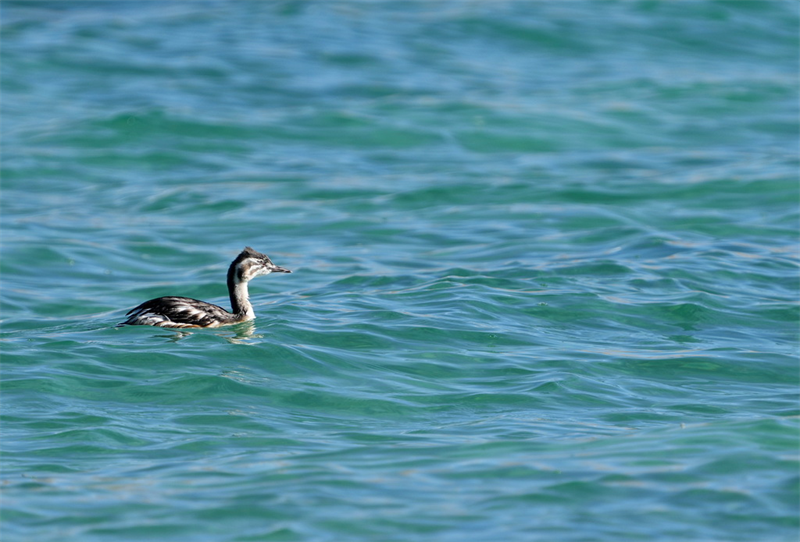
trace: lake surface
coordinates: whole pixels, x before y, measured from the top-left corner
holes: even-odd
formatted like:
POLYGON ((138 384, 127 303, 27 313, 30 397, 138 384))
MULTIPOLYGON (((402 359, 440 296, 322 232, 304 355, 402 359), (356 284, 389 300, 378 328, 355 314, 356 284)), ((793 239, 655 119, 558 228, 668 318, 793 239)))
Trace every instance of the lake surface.
POLYGON ((2 14, 2 299, 2 542, 259 541, 796 541, 800 533, 799 406, 798 4, 794 2, 5 2, 2 14), (255 279, 250 289, 257 320, 229 328, 180 332, 150 327, 115 327, 129 309, 152 297, 181 294, 227 306, 226 267, 244 246, 252 246, 294 272, 255 279))

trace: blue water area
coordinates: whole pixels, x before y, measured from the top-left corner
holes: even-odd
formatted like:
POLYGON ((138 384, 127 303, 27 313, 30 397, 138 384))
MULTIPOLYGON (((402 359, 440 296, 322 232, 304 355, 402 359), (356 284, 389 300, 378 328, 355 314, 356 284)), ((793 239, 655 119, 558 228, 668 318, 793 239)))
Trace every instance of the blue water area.
POLYGON ((687 541, 795 542, 800 534, 799 332, 800 328, 798 124, 799 4, 779 1, 455 2, 316 1, 4 2, 0 5, 2 92, 1 332, 0 533, 3 542, 410 541, 472 542, 687 541), (149 298, 177 294, 228 306, 225 272, 246 245, 294 272, 257 278, 249 286, 257 320, 226 328, 176 330, 144 326, 115 327, 127 311, 149 298))

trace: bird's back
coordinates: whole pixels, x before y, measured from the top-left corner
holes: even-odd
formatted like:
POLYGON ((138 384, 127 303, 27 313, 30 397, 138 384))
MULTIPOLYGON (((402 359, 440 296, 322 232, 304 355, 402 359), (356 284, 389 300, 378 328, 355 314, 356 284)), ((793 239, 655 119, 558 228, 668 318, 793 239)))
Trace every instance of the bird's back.
POLYGON ((127 313, 128 319, 120 325, 148 325, 162 327, 182 328, 193 327, 214 327, 234 323, 235 316, 219 306, 191 298, 171 296, 154 299, 144 302, 127 313))

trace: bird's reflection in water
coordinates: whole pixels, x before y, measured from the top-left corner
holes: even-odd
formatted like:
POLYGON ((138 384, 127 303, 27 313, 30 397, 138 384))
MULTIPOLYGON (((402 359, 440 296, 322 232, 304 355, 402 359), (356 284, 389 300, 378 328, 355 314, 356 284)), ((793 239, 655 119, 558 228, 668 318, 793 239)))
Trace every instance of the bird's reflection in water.
POLYGON ((226 333, 219 333, 219 335, 225 338, 231 343, 238 344, 246 344, 248 339, 263 338, 263 334, 255 334, 255 321, 246 321, 229 328, 226 333))
POLYGON ((169 342, 177 342, 183 339, 192 335, 192 333, 187 331, 175 331, 169 334, 160 335, 156 335, 161 338, 165 338, 169 342))
MULTIPOLYGON (((249 339, 254 339, 263 338, 263 334, 255 334, 255 321, 248 321, 223 329, 215 330, 215 334, 225 339, 229 342, 235 344, 246 344, 249 339)), ((193 332, 184 329, 172 331, 169 335, 159 335, 159 337, 165 338, 169 342, 177 342, 186 338, 194 334, 193 332)))

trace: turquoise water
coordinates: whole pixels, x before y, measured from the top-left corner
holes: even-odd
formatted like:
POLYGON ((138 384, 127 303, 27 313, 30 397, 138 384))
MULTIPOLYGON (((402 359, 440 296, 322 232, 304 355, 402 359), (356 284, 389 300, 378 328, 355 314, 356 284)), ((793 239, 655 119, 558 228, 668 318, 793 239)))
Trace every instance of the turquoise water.
POLYGON ((796 541, 799 533, 798 312, 798 5, 793 2, 9 2, 2 2, 2 425, 2 541, 22 541, 676 541, 796 541), (183 295, 227 305, 224 277, 229 262, 247 244, 295 272, 256 279, 251 286, 256 322, 228 328, 180 332, 148 327, 115 328, 127 310, 152 296, 183 295))

